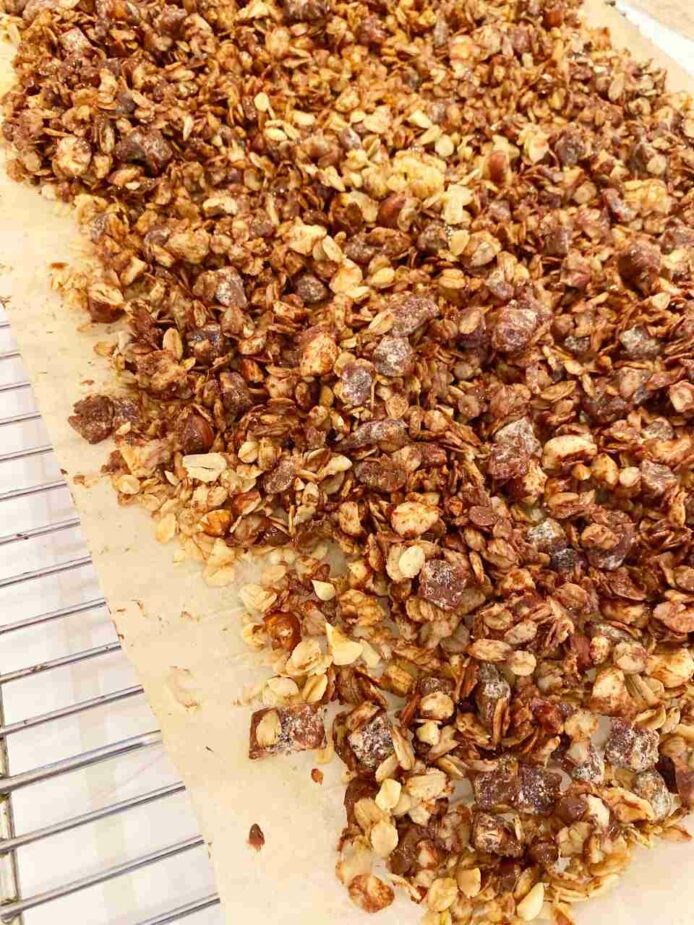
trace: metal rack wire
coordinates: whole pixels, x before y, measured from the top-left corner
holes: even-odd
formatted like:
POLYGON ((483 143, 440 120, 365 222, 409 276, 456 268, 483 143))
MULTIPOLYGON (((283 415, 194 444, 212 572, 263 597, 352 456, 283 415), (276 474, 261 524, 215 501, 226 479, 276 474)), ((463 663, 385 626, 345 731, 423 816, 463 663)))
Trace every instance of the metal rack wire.
MULTIPOLYGON (((10 641, 21 663, 0 674, 0 922, 30 924, 31 910, 59 908, 59 901, 126 878, 148 868, 151 884, 153 867, 185 854, 187 872, 191 853, 205 845, 195 832, 124 859, 105 852, 113 861, 44 889, 33 888, 36 871, 21 857, 24 849, 45 848, 53 838, 60 842, 62 856, 74 850, 64 838, 84 840, 86 831, 124 819, 139 810, 186 799, 184 786, 170 769, 164 783, 103 803, 85 778, 94 768, 110 766, 109 788, 115 792, 113 765, 131 756, 144 756, 161 748, 161 737, 137 682, 55 707, 53 688, 33 693, 33 701, 52 707, 17 716, 23 700, 13 694, 24 685, 41 683, 64 672, 92 669, 92 679, 99 678, 107 659, 120 658, 128 671, 117 637, 74 651, 63 651, 26 665, 21 656, 51 628, 64 628, 70 620, 98 621, 99 629, 115 637, 103 597, 82 593, 94 578, 65 586, 60 583, 86 574, 93 566, 78 533, 79 521, 70 502, 64 478, 45 474, 57 469, 50 446, 41 432, 40 415, 31 402, 31 391, 6 318, 0 313, 0 487, 9 481, 10 487, 0 493, 0 663, 4 669, 10 641), (60 804, 75 802, 86 785, 92 796, 85 810, 46 823, 40 796, 29 803, 41 824, 26 828, 18 826, 15 799, 51 781, 61 782, 60 804), (105 743, 48 759, 57 741, 64 752, 65 741, 75 737, 64 723, 82 723, 90 717, 89 737, 106 737, 105 743), (113 739, 108 737, 116 710, 137 701, 138 716, 150 728, 113 739), (36 751, 19 750, 16 762, 12 744, 30 737, 32 729, 46 740, 45 752, 40 738, 36 751), (25 506, 38 504, 49 512, 46 520, 31 507, 34 517, 24 518, 25 506), (22 486, 31 462, 40 470, 37 481, 22 486), (38 544, 47 544, 48 556, 40 556, 24 554, 38 544), (20 886, 26 875, 33 886, 25 895, 20 886), (68 558, 61 557, 63 548, 71 550, 68 558), (26 593, 41 584, 41 593, 26 593), (37 599, 42 606, 32 613, 37 599), (72 780, 74 792, 65 790, 72 780)), ((175 874, 167 881, 166 896, 151 897, 145 884, 146 902, 107 905, 105 922, 163 925, 192 916, 206 925, 222 921, 206 857, 200 858, 206 868, 198 878, 209 887, 191 895, 170 893, 170 883, 187 879, 175 874), (138 910, 143 907, 159 910, 144 920, 138 910)), ((138 844, 154 833, 146 818, 132 826, 138 844)), ((170 820, 178 812, 191 818, 189 807, 176 806, 165 817, 170 820)), ((94 925, 95 911, 78 912, 80 921, 94 925)), ((52 921, 66 921, 62 913, 50 913, 52 921)), ((57 798, 48 796, 45 805, 52 809, 57 798)), ((128 779, 141 780, 139 767, 128 779)), ((95 843, 104 843, 103 834, 96 833, 95 843)), ((125 889, 109 895, 126 896, 125 889)), ((44 852, 42 858, 58 859, 44 852)))

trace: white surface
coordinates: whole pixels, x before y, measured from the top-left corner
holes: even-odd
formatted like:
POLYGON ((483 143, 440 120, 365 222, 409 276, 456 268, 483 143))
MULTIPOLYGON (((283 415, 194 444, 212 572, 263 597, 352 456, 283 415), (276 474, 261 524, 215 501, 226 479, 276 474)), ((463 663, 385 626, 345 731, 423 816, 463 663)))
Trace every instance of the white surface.
MULTIPOLYGON (((195 835, 197 828, 186 794, 178 794, 18 850, 21 893, 25 897, 195 835)), ((25 913, 26 925, 61 925, 72 922, 88 925, 130 925, 215 890, 206 850, 202 847, 25 913)), ((16 791, 12 798, 17 833, 22 833, 177 781, 177 774, 159 745, 94 767, 16 791)), ((157 723, 141 695, 128 700, 18 733, 9 737, 10 772, 14 774, 155 728, 157 723)), ((61 668, 3 686, 6 724, 136 684, 133 670, 120 650, 77 665, 61 668)), ((111 642, 116 635, 104 608, 0 637, 0 673, 111 642)), ((101 596, 92 568, 88 567, 0 590, 0 625, 101 596)), ((78 528, 40 538, 20 541, 0 547, 0 579, 87 554, 78 528)), ((0 503, 0 537, 75 516, 66 488, 31 497, 0 503)), ((54 457, 50 454, 16 462, 0 463, 0 492, 50 482, 61 476, 54 457)), ((48 442, 39 421, 0 427, 0 455, 48 442)), ((0 419, 35 409, 30 388, 0 394, 0 419)), ((0 361, 0 385, 26 379, 19 360, 0 361)), ((216 925, 222 920, 218 906, 184 920, 192 925, 216 925)), ((0 354, 14 347, 10 330, 0 327, 0 354)))
POLYGON ((678 34, 655 20, 642 11, 631 8, 624 0, 616 0, 615 6, 656 45, 677 62, 690 74, 694 75, 694 42, 686 37, 678 34))

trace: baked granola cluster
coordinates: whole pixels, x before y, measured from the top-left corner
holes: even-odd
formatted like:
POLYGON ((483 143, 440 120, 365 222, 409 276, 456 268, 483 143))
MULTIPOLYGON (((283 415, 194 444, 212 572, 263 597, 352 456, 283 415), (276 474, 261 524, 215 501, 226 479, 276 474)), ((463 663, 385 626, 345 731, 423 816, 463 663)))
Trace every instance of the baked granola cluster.
POLYGON ((388 906, 398 885, 426 909, 426 924, 528 922, 549 908, 557 925, 570 923, 569 903, 606 889, 628 862, 633 844, 687 837, 680 820, 694 804, 694 612, 693 499, 694 331, 694 115, 690 100, 666 94, 663 74, 611 48, 605 33, 583 29, 569 0, 367 0, 222 0, 11 0, 20 28, 16 87, 6 99, 4 133, 14 155, 10 171, 50 197, 75 203, 97 259, 60 277, 62 289, 98 323, 125 321, 116 340, 100 345, 119 376, 112 392, 78 401, 71 423, 89 442, 116 439, 107 467, 123 503, 142 503, 153 515, 161 542, 179 538, 179 556, 199 559, 210 584, 230 584, 237 559, 250 547, 264 551, 267 567, 259 584, 244 587, 244 635, 273 668, 251 723, 250 758, 314 748, 336 752, 346 767, 346 814, 336 873, 366 912, 388 906), (345 559, 332 570, 324 554, 337 543, 345 559), (340 705, 326 739, 327 704, 340 705))

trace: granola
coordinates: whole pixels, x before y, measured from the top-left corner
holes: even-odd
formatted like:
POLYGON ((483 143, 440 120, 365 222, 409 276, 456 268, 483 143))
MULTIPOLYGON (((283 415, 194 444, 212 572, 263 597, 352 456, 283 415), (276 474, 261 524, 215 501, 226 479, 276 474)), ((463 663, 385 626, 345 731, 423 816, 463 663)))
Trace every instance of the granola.
POLYGON ((122 504, 141 504, 156 520, 156 536, 202 564, 204 580, 217 587, 235 581, 235 563, 251 547, 265 557, 261 583, 242 588, 244 638, 272 666, 251 721, 249 753, 254 760, 309 749, 344 762, 347 784, 337 874, 357 906, 370 913, 391 905, 398 887, 424 908, 425 924, 532 921, 546 909, 566 925, 571 903, 606 889, 627 865, 633 845, 688 837, 680 822, 694 803, 694 599, 693 502, 694 330, 694 112, 690 99, 666 93, 663 73, 612 48, 605 32, 584 29, 575 0, 471 0, 467 3, 315 0, 187 0, 179 7, 157 0, 8 0, 18 38, 17 85, 6 97, 4 127, 13 177, 39 185, 44 196, 73 203, 92 246, 92 259, 59 274, 55 284, 97 324, 117 324, 99 351, 114 366, 114 392, 78 401, 69 423, 89 442, 115 440, 106 467, 122 504), (330 548, 341 551, 340 568, 325 560, 330 548))

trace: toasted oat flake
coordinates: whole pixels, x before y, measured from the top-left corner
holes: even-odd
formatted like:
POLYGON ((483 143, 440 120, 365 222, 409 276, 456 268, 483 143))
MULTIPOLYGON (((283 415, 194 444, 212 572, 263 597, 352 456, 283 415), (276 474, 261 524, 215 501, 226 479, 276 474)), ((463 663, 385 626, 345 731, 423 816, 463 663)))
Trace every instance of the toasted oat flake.
POLYGON ((481 872, 479 867, 474 867, 470 868, 463 868, 458 870, 456 876, 457 886, 464 896, 469 898, 473 898, 478 895, 481 889, 481 872))
POLYGON ((190 477, 203 482, 215 482, 227 467, 225 457, 218 453, 209 453, 205 454, 195 454, 183 456, 182 463, 190 477))
POLYGON ((350 640, 341 630, 333 627, 329 624, 326 624, 326 630, 329 650, 332 656, 333 663, 337 666, 349 665, 356 661, 360 656, 362 652, 362 646, 359 642, 350 640))
POLYGON ((536 884, 522 900, 518 905, 516 911, 519 917, 524 921, 531 921, 538 917, 542 909, 544 900, 545 888, 544 884, 541 882, 536 884))
POLYGON ((390 822, 383 820, 379 820, 372 828, 370 834, 370 841, 376 855, 381 858, 386 858, 396 849, 398 842, 398 831, 395 825, 390 822))
POLYGON ((167 513, 158 523, 155 532, 156 539, 161 543, 167 543, 175 536, 177 527, 176 517, 174 513, 167 513))

